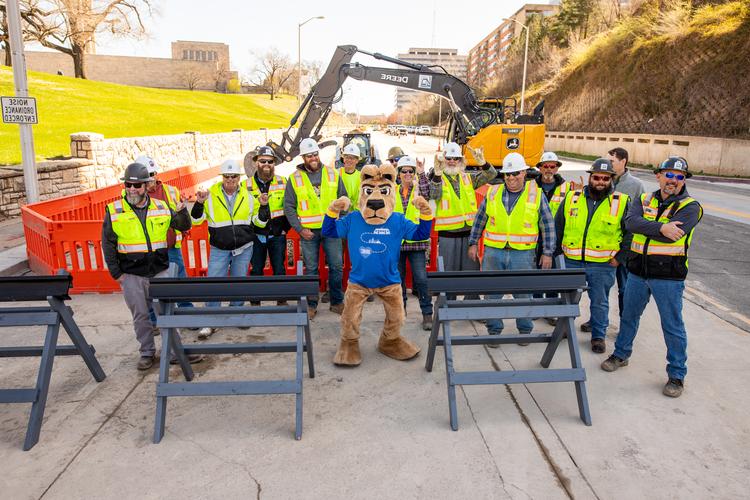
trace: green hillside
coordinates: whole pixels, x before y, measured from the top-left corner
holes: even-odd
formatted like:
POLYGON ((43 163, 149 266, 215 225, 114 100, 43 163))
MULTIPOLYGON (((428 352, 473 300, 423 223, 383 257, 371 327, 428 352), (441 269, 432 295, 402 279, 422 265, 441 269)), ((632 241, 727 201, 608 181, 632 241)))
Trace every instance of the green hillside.
MULTIPOLYGON (((29 94, 37 99, 39 124, 34 126, 35 151, 38 159, 69 155, 69 135, 78 131, 102 133, 106 138, 171 134, 192 130, 208 133, 227 132, 237 128, 249 130, 263 127, 276 128, 287 126, 291 115, 297 108, 296 98, 289 96, 279 96, 273 102, 265 95, 236 95, 199 91, 155 89, 84 80, 29 71, 29 94)), ((0 124, 0 164, 14 164, 21 162, 19 126, 0 124)), ((0 96, 14 96, 12 69, 4 65, 0 70, 0 96)))

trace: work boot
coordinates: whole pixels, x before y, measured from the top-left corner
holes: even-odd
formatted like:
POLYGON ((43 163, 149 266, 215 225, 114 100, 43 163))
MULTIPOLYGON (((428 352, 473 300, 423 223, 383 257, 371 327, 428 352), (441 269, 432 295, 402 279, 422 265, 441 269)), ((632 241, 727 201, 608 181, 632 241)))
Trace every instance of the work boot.
POLYGON ((309 320, 313 320, 315 318, 317 311, 316 307, 308 306, 307 310, 308 318, 309 320))
POLYGON ((548 324, 552 326, 556 326, 558 320, 556 319, 558 318, 545 318, 548 324))
POLYGON ((254 307, 256 306, 260 306, 261 304, 261 302, 259 301, 250 301, 250 305, 254 307))
POLYGON ((605 353, 606 349, 605 339, 601 338, 592 338, 591 341, 591 351, 598 354, 605 353))
POLYGON ((137 364, 137 370, 142 371, 148 370, 153 366, 154 362, 154 355, 150 356, 141 356, 137 364))
POLYGON ((423 330, 427 331, 431 331, 432 329, 433 319, 432 314, 423 314, 423 317, 421 325, 423 330))
MULTIPOLYGON (((529 344, 529 342, 518 342, 517 345, 522 346, 528 346, 529 344)), ((520 335, 529 335, 532 333, 530 332, 519 332, 520 335)))
MULTIPOLYGON (((493 344, 485 344, 490 348, 495 348, 495 349, 500 347, 500 344, 495 343, 493 344)), ((488 334, 494 336, 494 335, 498 335, 498 337, 501 333, 501 331, 493 332, 495 331, 489 331, 488 334)))
POLYGON ((278 300, 277 302, 277 306, 286 306, 288 305, 288 301, 284 300, 278 300))
POLYGON ((590 320, 582 324, 581 324, 580 328, 582 332, 591 332, 592 330, 590 320))
MULTIPOLYGON (((189 364, 195 364, 200 362, 204 360, 205 356, 198 354, 192 354, 187 356, 189 364)), ((175 357, 170 360, 170 365, 175 365, 179 363, 178 359, 175 357)))
POLYGON ((329 303, 330 299, 330 297, 328 291, 327 291, 323 293, 320 299, 320 302, 323 303, 329 303))
POLYGON ((339 303, 341 304, 331 304, 329 308, 330 311, 335 313, 336 314, 340 315, 343 313, 344 307, 344 303, 339 303))
POLYGON ((154 326, 152 326, 152 334, 155 336, 160 336, 161 334, 160 330, 158 327, 154 326))
POLYGON ((614 355, 611 355, 604 361, 600 365, 603 370, 609 372, 615 372, 618 368, 626 366, 630 363, 628 359, 622 359, 614 355))
POLYGON ((203 327, 199 332, 197 338, 200 340, 205 340, 207 339, 215 333, 216 329, 217 328, 207 327, 203 327))
POLYGON ((666 396, 675 398, 679 397, 682 393, 684 388, 684 384, 682 379, 673 378, 669 378, 663 389, 663 394, 666 396))

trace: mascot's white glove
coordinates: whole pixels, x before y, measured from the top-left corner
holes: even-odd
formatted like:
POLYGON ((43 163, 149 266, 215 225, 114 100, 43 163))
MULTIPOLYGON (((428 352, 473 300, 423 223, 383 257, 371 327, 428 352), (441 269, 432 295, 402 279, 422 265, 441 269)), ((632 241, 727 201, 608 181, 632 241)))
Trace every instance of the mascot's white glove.
POLYGON ((413 198, 413 205, 419 210, 421 215, 427 217, 432 217, 432 212, 428 201, 423 197, 418 195, 413 198))
POLYGON ((437 176, 442 175, 445 167, 445 158, 443 152, 439 152, 435 154, 434 161, 433 174, 437 176))
POLYGON ((483 152, 483 147, 479 147, 475 149, 467 145, 467 148, 474 158, 478 166, 482 166, 486 164, 486 161, 483 152))
POLYGON ((341 197, 331 202, 328 208, 328 213, 335 213, 338 215, 340 212, 344 212, 348 210, 351 204, 350 199, 345 196, 341 196, 341 197))

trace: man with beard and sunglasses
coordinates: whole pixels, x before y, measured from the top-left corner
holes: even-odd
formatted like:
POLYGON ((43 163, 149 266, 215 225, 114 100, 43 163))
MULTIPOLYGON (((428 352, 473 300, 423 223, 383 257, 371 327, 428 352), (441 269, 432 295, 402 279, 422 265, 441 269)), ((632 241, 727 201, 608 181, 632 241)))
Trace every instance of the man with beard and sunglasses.
MULTIPOLYGON (((190 217, 183 202, 179 202, 173 210, 167 202, 150 197, 147 191, 150 176, 146 166, 139 163, 131 163, 125 170, 123 178, 124 184, 123 197, 107 205, 102 230, 102 251, 110 274, 121 286, 124 299, 132 315, 135 334, 140 346, 140 358, 137 365, 137 370, 147 370, 153 366, 156 351, 152 326, 149 316, 148 285, 151 277, 169 277, 175 266, 170 264, 168 253, 168 230, 186 231, 191 228, 190 217)), ((188 358, 193 362, 201 361, 201 356, 193 355, 188 358)))
MULTIPOLYGON (((220 170, 222 180, 216 183, 207 191, 202 189, 197 191, 195 203, 190 213, 194 224, 199 224, 206 220, 208 225, 210 252, 207 273, 207 277, 242 277, 247 276, 252 255, 255 237, 253 227, 265 227, 270 217, 268 202, 268 195, 261 195, 259 201, 260 208, 256 209, 254 200, 244 183, 240 181, 242 168, 237 160, 229 159, 221 163, 220 170)), ((212 327, 206 327, 199 330, 198 339, 205 340, 217 330, 212 327)), ((206 307, 218 307, 220 302, 206 302, 206 307)), ((243 301, 230 301, 230 306, 241 306, 243 301)))
MULTIPOLYGON (((261 146, 250 152, 245 158, 244 166, 248 179, 248 188, 254 200, 254 210, 259 211, 264 200, 267 204, 270 212, 270 221, 264 226, 254 224, 255 241, 251 260, 252 266, 251 276, 262 276, 267 257, 270 263, 274 275, 286 275, 287 246, 286 233, 290 227, 283 210, 286 178, 275 174, 275 166, 280 162, 271 147, 261 146)), ((251 305, 259 305, 259 302, 251 302, 251 305)), ((283 301, 278 305, 284 305, 283 301)))
POLYGON ((625 229, 625 218, 627 213, 629 197, 625 194, 614 192, 612 181, 615 174, 611 161, 607 159, 601 158, 596 160, 588 171, 589 175, 588 186, 569 192, 556 215, 557 253, 564 254, 566 268, 581 268, 585 270, 590 302, 591 348, 594 353, 603 354, 606 349, 605 342, 606 332, 609 322, 609 292, 615 281, 616 268, 624 259, 630 244, 630 236, 625 229))
POLYGON ((655 299, 661 322, 661 326, 667 350, 667 370, 668 380, 663 389, 663 394, 669 397, 678 397, 682 394, 687 370, 687 335, 682 316, 682 300, 688 268, 688 252, 695 228, 702 218, 703 212, 701 205, 687 193, 685 182, 691 175, 688 171, 688 163, 683 157, 669 157, 655 170, 660 189, 652 193, 644 193, 638 202, 632 202, 625 226, 633 235, 628 265, 629 275, 625 287, 624 305, 619 332, 613 354, 600 365, 603 370, 611 372, 628 365, 641 316, 651 296, 655 299))
MULTIPOLYGON (((284 196, 284 213, 290 225, 300 236, 300 246, 305 269, 305 275, 317 275, 319 266, 319 247, 323 246, 328 267, 328 283, 330 294, 330 310, 336 314, 341 314, 344 308, 343 277, 343 256, 342 239, 323 237, 321 231, 324 215, 330 203, 342 196, 346 196, 347 192, 338 170, 321 162, 317 142, 311 138, 305 138, 300 143, 299 150, 303 161, 288 178, 284 196)), ((319 296, 309 297, 308 308, 308 318, 313 319, 317 313, 319 296)))
MULTIPOLYGON (((503 165, 500 172, 504 179, 504 184, 491 186, 479 207, 468 240, 468 259, 478 264, 478 242, 483 233, 484 253, 482 260, 482 270, 521 270, 537 268, 550 269, 555 248, 555 238, 554 221, 546 199, 535 182, 526 180, 525 175, 528 168, 524 156, 518 153, 510 153, 503 160, 503 165), (543 252, 537 263, 535 260, 537 242, 541 233, 543 252)), ((487 330, 490 335, 500 335, 504 327, 503 319, 489 319, 486 323, 487 330)), ((533 321, 528 318, 518 318, 515 323, 520 335, 530 334, 533 328, 533 321)), ((529 298, 529 294, 513 294, 514 298, 529 298)), ((488 295, 488 299, 501 299, 500 295, 488 295)), ((499 344, 490 344, 489 347, 499 347, 499 344)), ((529 345, 523 342, 518 345, 529 345)))

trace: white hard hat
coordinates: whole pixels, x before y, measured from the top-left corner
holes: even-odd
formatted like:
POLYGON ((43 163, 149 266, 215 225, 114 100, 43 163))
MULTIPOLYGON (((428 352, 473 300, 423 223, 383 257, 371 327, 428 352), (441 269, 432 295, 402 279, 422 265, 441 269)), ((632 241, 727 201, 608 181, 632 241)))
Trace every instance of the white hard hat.
POLYGON ((512 173, 527 170, 528 168, 524 156, 519 153, 509 153, 503 160, 501 173, 512 173))
POLYGON ((299 148, 300 148, 300 155, 304 155, 320 151, 317 143, 314 139, 310 138, 306 138, 301 141, 299 148))
POLYGON ((354 144, 350 143, 344 147, 342 155, 347 155, 356 156, 358 159, 360 156, 360 151, 358 147, 354 144))
POLYGON ((138 163, 143 165, 147 167, 149 174, 154 174, 158 172, 158 165, 154 159, 147 155, 139 155, 134 161, 134 163, 138 163))
POLYGON ((220 172, 223 176, 223 174, 242 174, 243 170, 240 164, 237 160, 233 159, 228 159, 223 162, 220 167, 220 172))
POLYGON ((402 167, 407 166, 415 167, 416 169, 416 161, 414 157, 408 156, 403 156, 398 160, 397 167, 400 170, 402 167))
POLYGON ((449 142, 445 144, 444 153, 444 158, 454 158, 463 157, 462 153, 461 148, 457 143, 453 142, 449 142))
POLYGON ((558 157, 555 153, 550 151, 551 152, 544 152, 536 165, 538 168, 541 164, 549 162, 555 162, 559 168, 562 164, 558 157))

